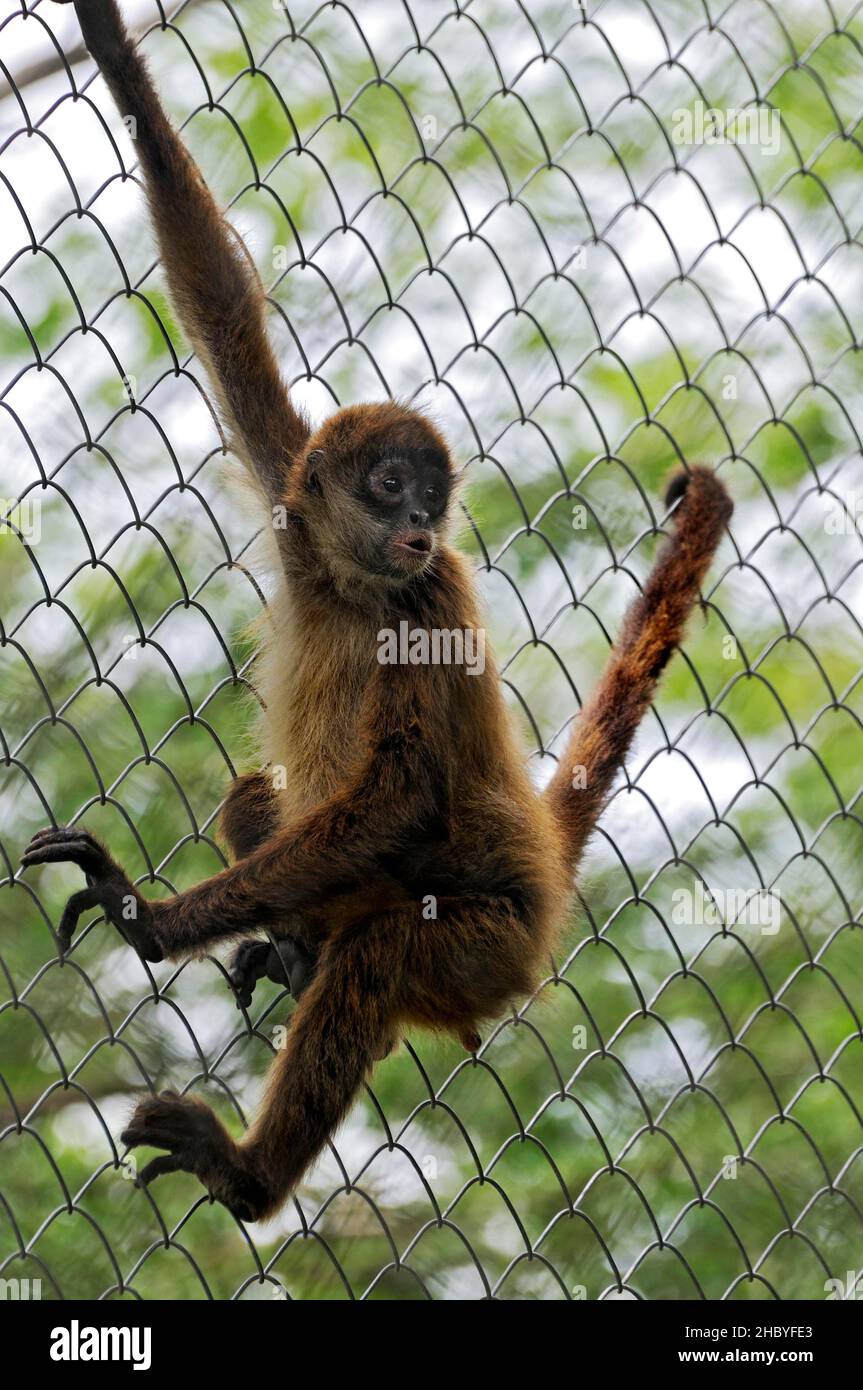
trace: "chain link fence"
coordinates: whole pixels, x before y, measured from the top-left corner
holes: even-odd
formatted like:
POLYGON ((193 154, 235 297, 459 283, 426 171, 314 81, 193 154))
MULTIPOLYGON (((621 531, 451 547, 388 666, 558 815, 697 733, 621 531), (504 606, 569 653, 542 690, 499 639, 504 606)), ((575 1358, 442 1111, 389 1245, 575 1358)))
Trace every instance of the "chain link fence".
POLYGON ((226 863, 215 825, 232 774, 246 768, 255 619, 268 593, 254 566, 253 528, 226 481, 225 447, 202 373, 170 313, 135 171, 135 147, 81 44, 71 7, 3 0, 0 27, 0 442, 2 509, 0 892, 0 1288, 6 1297, 261 1298, 772 1299, 856 1297, 863 1258, 863 932, 860 335, 863 21, 857 6, 820 3, 558 3, 554 0, 366 0, 322 5, 190 0, 172 12, 149 0, 126 6, 171 113, 260 267, 284 375, 314 418, 348 401, 398 395, 430 408, 466 469, 463 545, 475 559, 493 645, 539 783, 546 778, 658 544, 663 479, 679 462, 709 461, 728 483, 737 507, 684 650, 673 660, 583 868, 565 956, 534 999, 487 1035, 475 1060, 447 1041, 414 1035, 374 1071, 365 1097, 282 1214, 245 1230, 184 1174, 139 1191, 116 1139, 136 1093, 168 1086, 205 1095, 236 1133, 247 1121, 293 1005, 267 981, 240 1014, 218 958, 147 968, 98 917, 86 918, 62 967, 52 933, 77 871, 16 869, 30 834, 48 822, 85 822, 153 895, 182 889, 226 863))

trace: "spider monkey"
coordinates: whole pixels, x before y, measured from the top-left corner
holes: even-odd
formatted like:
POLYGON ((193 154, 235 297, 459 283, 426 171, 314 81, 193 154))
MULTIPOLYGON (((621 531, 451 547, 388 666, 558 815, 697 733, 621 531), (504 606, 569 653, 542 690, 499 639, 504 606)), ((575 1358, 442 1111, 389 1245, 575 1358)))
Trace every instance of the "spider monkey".
POLYGON ((243 938, 231 969, 239 997, 246 1002, 262 974, 288 982, 299 997, 285 1046, 273 1063, 262 1109, 242 1140, 236 1142, 202 1100, 170 1092, 141 1099, 121 1140, 166 1151, 143 1167, 140 1183, 177 1169, 191 1172, 240 1220, 256 1220, 278 1210, 345 1115, 371 1067, 403 1029, 416 1024, 450 1032, 474 1051, 480 1026, 537 987, 563 922, 576 865, 692 607, 733 505, 713 473, 697 467, 674 478, 665 501, 678 502, 672 528, 549 785, 538 795, 528 777, 491 660, 481 675, 458 664, 379 664, 380 629, 476 630, 479 617, 469 565, 446 538, 455 469, 445 440, 426 416, 395 401, 342 408, 314 433, 285 388, 265 332, 265 295, 244 247, 223 219, 193 160, 169 122, 114 0, 74 0, 84 37, 122 114, 136 117, 138 150, 149 207, 174 304, 207 371, 235 446, 266 509, 283 508, 287 524, 268 529, 281 582, 261 674, 266 759, 288 769, 288 790, 280 791, 263 771, 237 778, 225 804, 223 828, 236 862, 211 878, 166 900, 145 900, 102 845, 83 828, 49 828, 36 834, 21 860, 24 866, 69 861, 83 869, 88 887, 70 897, 58 929, 60 955, 69 947, 80 912, 98 906, 147 962, 187 956, 226 938, 243 938), (137 913, 131 922, 122 907, 132 899, 137 913), (253 938, 265 928, 275 944, 253 938))

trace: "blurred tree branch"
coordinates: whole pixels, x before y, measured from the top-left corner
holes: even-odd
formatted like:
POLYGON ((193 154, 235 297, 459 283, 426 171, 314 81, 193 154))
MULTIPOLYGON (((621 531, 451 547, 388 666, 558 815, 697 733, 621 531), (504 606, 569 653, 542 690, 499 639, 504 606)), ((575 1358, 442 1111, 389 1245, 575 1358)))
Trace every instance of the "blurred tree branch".
MULTIPOLYGON (((25 69, 16 81, 17 87, 22 90, 32 84, 59 73, 64 68, 64 57, 56 52, 25 69)), ((65 62, 71 67, 90 57, 84 42, 79 39, 73 48, 65 53, 65 62)), ((136 23, 127 18, 127 26, 131 35, 139 42, 152 27, 154 23, 140 22, 136 23)), ((165 17, 171 23, 182 12, 200 4, 202 0, 185 0, 172 15, 165 17)))

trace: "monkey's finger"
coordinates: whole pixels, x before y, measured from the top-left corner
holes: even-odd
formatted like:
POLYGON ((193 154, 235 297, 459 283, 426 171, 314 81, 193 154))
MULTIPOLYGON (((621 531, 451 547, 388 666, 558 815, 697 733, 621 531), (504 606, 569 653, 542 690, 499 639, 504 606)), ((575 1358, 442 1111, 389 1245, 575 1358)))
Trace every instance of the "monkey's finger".
POLYGON ((94 861, 92 848, 84 841, 55 844, 49 842, 27 850, 21 858, 21 867, 29 867, 42 864, 62 862, 70 862, 75 864, 86 872, 92 873, 97 866, 94 861))
POLYGON ((30 844, 34 845, 39 841, 47 837, 50 837, 62 833, 69 833, 66 827, 52 826, 44 827, 33 834, 31 838, 30 844))
POLYGON ((165 1154, 152 1160, 138 1173, 137 1184, 146 1186, 156 1178, 168 1173, 179 1171, 188 1171, 179 1157, 171 1154, 165 1154))
POLYGON ((235 996, 238 1008, 248 1009, 251 1004, 256 982, 264 974, 269 947, 268 942, 243 942, 236 950, 228 967, 228 979, 235 996))
POLYGON ((99 905, 99 896, 95 889, 88 888, 71 895, 65 907, 58 928, 58 936, 61 957, 64 956, 69 947, 80 914, 88 909, 99 905))
POLYGON ((38 844, 49 840, 58 842, 69 841, 87 840, 97 849, 104 851, 102 844, 85 827, 79 825, 70 827, 54 826, 45 827, 35 832, 31 839, 28 849, 33 848, 38 844))
POLYGON ((88 848, 85 840, 78 838, 73 839, 65 836, 56 838, 47 836, 31 842, 22 855, 22 863, 52 862, 69 857, 88 848))
POLYGON ((44 839, 37 844, 29 846, 22 857, 21 862, 23 867, 59 862, 71 862, 89 873, 93 873, 104 864, 105 858, 104 852, 94 847, 91 841, 87 839, 62 840, 44 839))
POLYGON ((229 975, 229 982, 234 993, 238 1007, 247 1008, 251 1005, 255 987, 259 975, 253 971, 240 967, 231 971, 229 975))

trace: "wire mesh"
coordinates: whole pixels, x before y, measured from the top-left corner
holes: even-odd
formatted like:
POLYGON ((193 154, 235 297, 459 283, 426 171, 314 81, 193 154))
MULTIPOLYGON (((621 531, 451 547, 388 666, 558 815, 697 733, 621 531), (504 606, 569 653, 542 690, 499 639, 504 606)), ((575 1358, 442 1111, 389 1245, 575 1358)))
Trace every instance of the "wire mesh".
POLYGON ((18 871, 20 852, 39 825, 84 820, 151 893, 177 891, 226 863, 214 825, 231 776, 250 765, 244 738, 255 647, 244 626, 267 601, 253 562, 253 527, 225 482, 225 446, 202 373, 171 314, 135 174, 134 143, 80 42, 71 7, 6 2, 2 23, 0 320, 2 489, 2 793, 0 1286, 7 1296, 180 1298, 853 1298, 863 1236, 861 561, 859 130, 863 27, 857 6, 721 4, 402 0, 233 7, 225 0, 128 9, 167 105, 262 271, 284 376, 314 417, 350 400, 396 395, 427 405, 446 431, 468 480, 463 545, 474 557, 507 694, 542 782, 656 549, 662 480, 676 462, 710 461, 727 481, 737 509, 685 647, 670 667, 582 871, 566 954, 534 999, 488 1034, 475 1061, 448 1042, 414 1035, 376 1069, 364 1098, 283 1213, 245 1230, 183 1174, 138 1190, 117 1141, 134 1092, 168 1085, 206 1095, 237 1133, 247 1119, 292 1006, 275 985, 260 984, 248 1014, 238 1014, 218 958, 147 968, 94 916, 61 967, 52 935, 75 870, 18 871))

